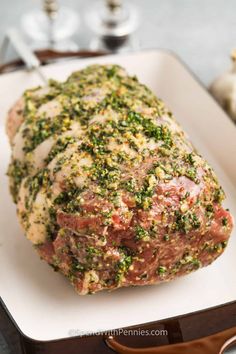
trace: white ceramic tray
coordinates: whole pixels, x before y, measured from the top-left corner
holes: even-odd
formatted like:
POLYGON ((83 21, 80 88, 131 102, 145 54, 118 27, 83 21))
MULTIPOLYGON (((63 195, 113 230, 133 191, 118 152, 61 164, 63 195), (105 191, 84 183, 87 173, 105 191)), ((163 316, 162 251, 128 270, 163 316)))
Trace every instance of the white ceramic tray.
MULTIPOLYGON (((59 274, 53 272, 51 268, 39 258, 23 235, 16 218, 15 209, 9 194, 6 173, 10 152, 4 129, 7 110, 26 88, 41 84, 36 74, 21 71, 16 73, 6 74, 0 77, 0 140, 1 144, 0 175, 0 291, 2 299, 18 326, 25 335, 38 340, 48 340, 69 337, 74 329, 75 334, 111 329, 153 321, 203 309, 228 302, 236 299, 236 279, 235 275, 236 263, 236 227, 233 233, 227 249, 223 255, 212 265, 195 273, 165 284, 149 287, 122 289, 110 293, 102 292, 95 295, 82 297, 77 295, 66 279, 59 274)), ((63 80, 72 72, 93 63, 116 63, 125 67, 130 74, 136 74, 141 81, 149 86, 158 96, 162 98, 173 112, 200 152, 214 166, 227 195, 225 206, 230 208, 232 214, 236 217, 236 128, 206 91, 179 60, 173 54, 162 51, 153 50, 133 54, 78 60, 46 66, 43 70, 47 77, 63 80)))

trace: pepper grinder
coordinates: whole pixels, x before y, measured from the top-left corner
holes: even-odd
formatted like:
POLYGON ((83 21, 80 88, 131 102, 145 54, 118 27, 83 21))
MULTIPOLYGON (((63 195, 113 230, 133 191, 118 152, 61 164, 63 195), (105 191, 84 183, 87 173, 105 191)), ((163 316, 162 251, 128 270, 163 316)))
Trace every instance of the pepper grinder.
POLYGON ((25 35, 30 41, 31 46, 36 49, 41 48, 47 48, 59 50, 77 50, 78 46, 71 38, 77 31, 79 23, 79 18, 76 12, 69 8, 68 7, 60 6, 57 0, 43 0, 41 9, 36 9, 24 15, 21 21, 21 26, 25 35))
POLYGON ((93 50, 103 50, 115 52, 125 51, 131 49, 137 49, 138 43, 133 35, 139 24, 139 16, 137 7, 130 2, 119 0, 104 0, 94 2, 94 4, 88 11, 86 17, 86 21, 95 36, 91 39, 90 48, 93 50))

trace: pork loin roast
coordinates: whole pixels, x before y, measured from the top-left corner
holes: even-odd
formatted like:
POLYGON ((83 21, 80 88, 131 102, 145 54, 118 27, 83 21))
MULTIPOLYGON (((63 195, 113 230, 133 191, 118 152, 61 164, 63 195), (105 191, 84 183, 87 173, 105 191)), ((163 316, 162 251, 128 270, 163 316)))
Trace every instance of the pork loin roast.
POLYGON ((198 154, 173 116, 165 106, 146 86, 139 83, 136 77, 130 77, 121 67, 114 65, 94 65, 74 73, 64 82, 50 81, 49 86, 27 90, 8 114, 7 131, 12 147, 12 158, 8 171, 11 193, 17 206, 17 214, 27 238, 31 241, 41 257, 54 268, 68 277, 79 294, 93 293, 104 289, 160 283, 194 271, 213 262, 225 249, 233 224, 232 215, 220 205, 225 196, 212 169, 204 159, 198 154))

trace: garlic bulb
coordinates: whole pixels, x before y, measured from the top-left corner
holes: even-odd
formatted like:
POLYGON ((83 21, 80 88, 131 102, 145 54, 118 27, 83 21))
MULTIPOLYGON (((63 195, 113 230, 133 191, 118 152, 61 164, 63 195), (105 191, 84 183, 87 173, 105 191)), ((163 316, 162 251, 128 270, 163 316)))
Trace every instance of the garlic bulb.
POLYGON ((223 108, 236 123, 236 50, 234 50, 231 56, 232 61, 233 65, 230 71, 227 72, 222 75, 214 81, 211 85, 209 90, 215 98, 223 108))

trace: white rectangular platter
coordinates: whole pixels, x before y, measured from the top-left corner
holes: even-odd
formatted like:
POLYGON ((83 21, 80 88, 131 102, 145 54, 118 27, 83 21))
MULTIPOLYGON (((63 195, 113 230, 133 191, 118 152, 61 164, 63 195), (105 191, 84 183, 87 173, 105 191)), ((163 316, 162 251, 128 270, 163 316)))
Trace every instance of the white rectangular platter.
MULTIPOLYGON (((8 191, 8 182, 5 174, 10 156, 10 151, 4 128, 6 114, 9 108, 25 89, 42 84, 36 73, 20 72, 2 75, 0 79, 0 203, 0 294, 6 306, 19 327, 24 334, 36 340, 50 340, 68 337, 73 329, 75 334, 105 330, 148 322, 203 309, 228 302, 236 299, 236 227, 225 253, 212 265, 195 273, 165 284, 148 287, 121 289, 110 293, 102 292, 92 296, 78 296, 64 277, 56 273, 45 263, 41 261, 29 242, 24 237, 17 221, 15 210, 8 191)), ((43 68, 45 75, 54 79, 63 80, 72 72, 93 63, 116 63, 125 67, 129 73, 137 75, 140 81, 149 86, 158 96, 162 98, 175 115, 199 151, 213 166, 227 195, 225 206, 230 208, 232 214, 236 217, 236 127, 181 62, 173 54, 163 51, 154 50, 118 56, 110 56, 92 59, 75 60, 68 62, 50 65, 43 68)))

